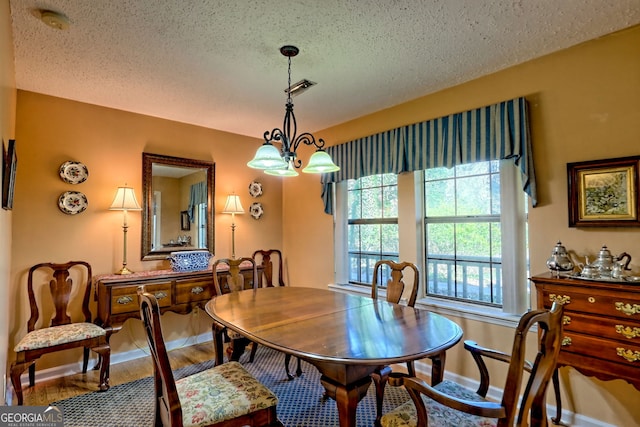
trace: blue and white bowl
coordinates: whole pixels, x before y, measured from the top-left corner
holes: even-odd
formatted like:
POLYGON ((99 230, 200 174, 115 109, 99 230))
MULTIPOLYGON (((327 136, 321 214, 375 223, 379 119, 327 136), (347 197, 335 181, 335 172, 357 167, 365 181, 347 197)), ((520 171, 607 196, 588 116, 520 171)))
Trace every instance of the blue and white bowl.
POLYGON ((200 251, 181 251, 171 252, 169 258, 172 270, 178 272, 186 272, 204 270, 208 269, 211 255, 208 251, 202 250, 200 251))

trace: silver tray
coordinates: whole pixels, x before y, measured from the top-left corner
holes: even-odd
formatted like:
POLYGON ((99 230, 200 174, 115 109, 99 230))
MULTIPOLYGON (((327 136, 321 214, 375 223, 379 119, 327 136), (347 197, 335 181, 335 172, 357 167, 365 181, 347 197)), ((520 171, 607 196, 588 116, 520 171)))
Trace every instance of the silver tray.
POLYGON ((593 277, 589 277, 581 276, 580 273, 570 273, 562 274, 561 272, 560 276, 576 279, 584 280, 589 281, 608 282, 615 283, 636 283, 640 284, 640 276, 625 276, 622 278, 614 278, 605 276, 593 277))

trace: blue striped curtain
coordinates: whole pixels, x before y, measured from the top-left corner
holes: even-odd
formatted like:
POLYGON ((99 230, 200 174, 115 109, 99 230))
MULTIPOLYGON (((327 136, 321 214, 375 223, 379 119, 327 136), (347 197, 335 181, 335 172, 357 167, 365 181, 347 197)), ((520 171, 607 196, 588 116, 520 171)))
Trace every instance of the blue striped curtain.
POLYGON ((201 204, 207 204, 208 193, 207 190, 207 183, 204 181, 193 184, 190 187, 190 199, 187 213, 189 217, 189 221, 193 223, 195 220, 194 210, 196 205, 201 204))
POLYGON ((326 213, 333 214, 333 183, 375 174, 409 172, 438 167, 451 167, 462 164, 499 159, 511 159, 521 172, 524 191, 531 197, 533 206, 538 205, 530 137, 527 101, 522 97, 492 105, 398 128, 330 147, 326 149, 336 164, 342 167, 339 171, 322 175, 322 195, 326 213))

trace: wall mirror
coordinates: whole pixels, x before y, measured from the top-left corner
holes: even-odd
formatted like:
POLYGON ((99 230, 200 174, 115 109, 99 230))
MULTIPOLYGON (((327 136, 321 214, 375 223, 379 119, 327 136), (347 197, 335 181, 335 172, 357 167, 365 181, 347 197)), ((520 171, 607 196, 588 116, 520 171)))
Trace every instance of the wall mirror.
POLYGON ((206 249, 213 254, 214 248, 214 226, 213 213, 215 173, 215 166, 213 162, 204 161, 147 153, 143 153, 143 214, 141 255, 143 260, 166 259, 173 251, 200 250, 206 249))

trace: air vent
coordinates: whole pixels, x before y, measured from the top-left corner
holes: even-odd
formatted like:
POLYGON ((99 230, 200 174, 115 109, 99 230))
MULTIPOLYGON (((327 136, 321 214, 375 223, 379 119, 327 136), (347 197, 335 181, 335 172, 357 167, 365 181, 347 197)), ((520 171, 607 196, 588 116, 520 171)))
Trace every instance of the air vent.
MULTIPOLYGON (((292 85, 290 89, 291 95, 292 96, 296 96, 304 92, 311 87, 317 84, 316 83, 308 80, 306 80, 308 79, 304 79, 292 85)), ((283 92, 287 93, 290 91, 286 88, 283 92)))

